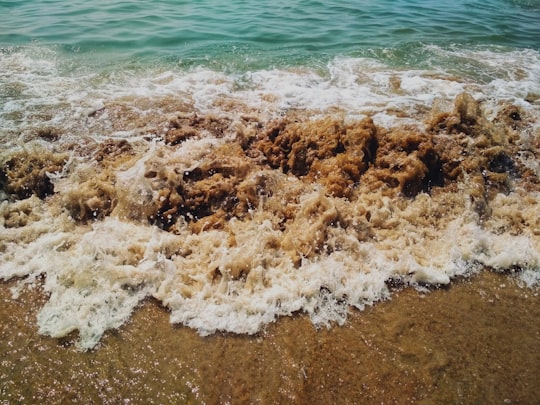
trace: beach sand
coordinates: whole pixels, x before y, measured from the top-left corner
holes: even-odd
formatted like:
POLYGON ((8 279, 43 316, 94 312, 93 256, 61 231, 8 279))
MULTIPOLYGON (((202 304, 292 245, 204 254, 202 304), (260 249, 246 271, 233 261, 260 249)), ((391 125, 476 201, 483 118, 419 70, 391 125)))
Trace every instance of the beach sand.
POLYGON ((45 296, 36 289, 23 291, 18 300, 12 299, 9 289, 13 282, 3 283, 0 288, 0 341, 2 357, 0 373, 1 403, 273 403, 535 403, 540 397, 539 377, 540 371, 540 297, 537 291, 522 287, 508 274, 484 272, 475 276, 458 280, 447 287, 425 293, 409 288, 394 293, 391 299, 361 311, 351 310, 345 326, 316 329, 308 318, 302 315, 281 318, 254 336, 223 334, 201 337, 193 329, 170 325, 168 311, 153 300, 146 301, 137 309, 129 322, 118 330, 107 332, 99 345, 92 351, 82 352, 75 348, 76 334, 57 339, 38 335, 35 318, 38 310, 45 302, 45 296))

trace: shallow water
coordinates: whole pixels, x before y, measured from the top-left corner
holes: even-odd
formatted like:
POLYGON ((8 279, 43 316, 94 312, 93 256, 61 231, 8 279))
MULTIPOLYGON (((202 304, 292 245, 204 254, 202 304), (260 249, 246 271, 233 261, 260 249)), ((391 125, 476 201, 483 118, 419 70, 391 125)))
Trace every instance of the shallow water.
POLYGON ((315 329, 307 317, 282 318, 254 336, 220 334, 203 338, 188 328, 170 328, 168 313, 154 301, 143 303, 130 322, 117 331, 109 332, 95 351, 83 353, 74 349, 75 336, 54 340, 36 334, 33 320, 45 298, 36 291, 25 291, 17 302, 11 298, 5 285, 1 286, 2 303, 0 307, 2 359, 0 399, 14 403, 38 401, 44 403, 169 403, 367 403, 534 403, 540 394, 537 382, 540 347, 538 324, 530 321, 540 317, 539 293, 519 287, 506 275, 485 273, 468 280, 461 280, 448 289, 437 290, 425 295, 409 290, 396 293, 393 299, 361 312, 353 311, 347 324, 342 327, 315 329))

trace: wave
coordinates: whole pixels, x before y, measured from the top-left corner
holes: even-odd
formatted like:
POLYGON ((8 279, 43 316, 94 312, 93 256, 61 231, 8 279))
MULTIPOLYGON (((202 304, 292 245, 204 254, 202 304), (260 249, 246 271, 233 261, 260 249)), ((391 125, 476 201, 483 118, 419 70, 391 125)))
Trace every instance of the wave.
POLYGON ((81 349, 93 348, 107 329, 120 327, 144 298, 154 297, 171 310, 171 321, 195 328, 203 335, 221 331, 253 334, 280 316, 307 313, 316 325, 344 324, 350 307, 361 308, 390 297, 393 289, 409 285, 418 288, 448 284, 451 279, 486 269, 517 273, 522 283, 537 289, 540 271, 539 206, 540 187, 538 101, 539 53, 532 51, 455 50, 428 46, 430 56, 422 68, 395 67, 374 58, 336 58, 323 67, 306 66, 227 73, 202 67, 179 71, 168 65, 97 71, 73 64, 47 48, 38 57, 23 49, 3 54, 0 80, 9 85, 3 94, 0 223, 0 278, 21 277, 18 289, 40 284, 50 296, 38 317, 40 332, 58 338, 78 329, 81 349), (452 68, 455 59, 474 65, 452 68))

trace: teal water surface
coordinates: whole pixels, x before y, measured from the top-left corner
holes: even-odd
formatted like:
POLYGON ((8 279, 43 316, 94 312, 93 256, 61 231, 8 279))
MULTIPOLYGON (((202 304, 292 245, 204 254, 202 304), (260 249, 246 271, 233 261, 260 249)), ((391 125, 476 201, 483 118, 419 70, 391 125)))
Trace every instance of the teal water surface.
POLYGON ((247 58, 265 63, 289 62, 314 58, 330 58, 338 55, 360 53, 381 49, 403 49, 404 53, 414 52, 418 44, 477 46, 494 46, 540 49, 540 2, 536 0, 461 0, 446 2, 430 0, 326 1, 245 0, 241 1, 217 0, 204 0, 195 2, 167 0, 115 1, 100 0, 94 1, 16 0, 0 2, 0 46, 55 45, 69 52, 109 53, 118 56, 137 58, 168 58, 178 61, 195 63, 209 59, 247 58))

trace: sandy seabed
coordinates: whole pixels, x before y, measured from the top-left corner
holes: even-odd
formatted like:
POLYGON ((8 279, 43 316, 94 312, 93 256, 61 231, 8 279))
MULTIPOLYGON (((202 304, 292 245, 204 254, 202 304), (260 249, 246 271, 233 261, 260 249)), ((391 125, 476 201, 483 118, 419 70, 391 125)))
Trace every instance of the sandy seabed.
POLYGON ((146 301, 137 309, 129 322, 118 330, 108 331, 94 351, 82 352, 75 348, 76 334, 58 340, 37 334, 36 314, 47 298, 38 289, 24 290, 18 300, 11 299, 10 287, 14 282, 3 283, 0 288, 0 351, 3 355, 0 365, 0 403, 115 403, 259 403, 263 404, 396 403, 508 403, 531 404, 540 400, 540 297, 537 291, 522 287, 508 274, 484 272, 475 276, 458 280, 448 287, 434 290, 425 294, 409 288, 396 292, 390 300, 361 311, 352 310, 345 326, 316 329, 308 318, 301 315, 281 318, 254 336, 223 334, 201 337, 191 328, 170 326, 168 311, 153 300, 146 301))

